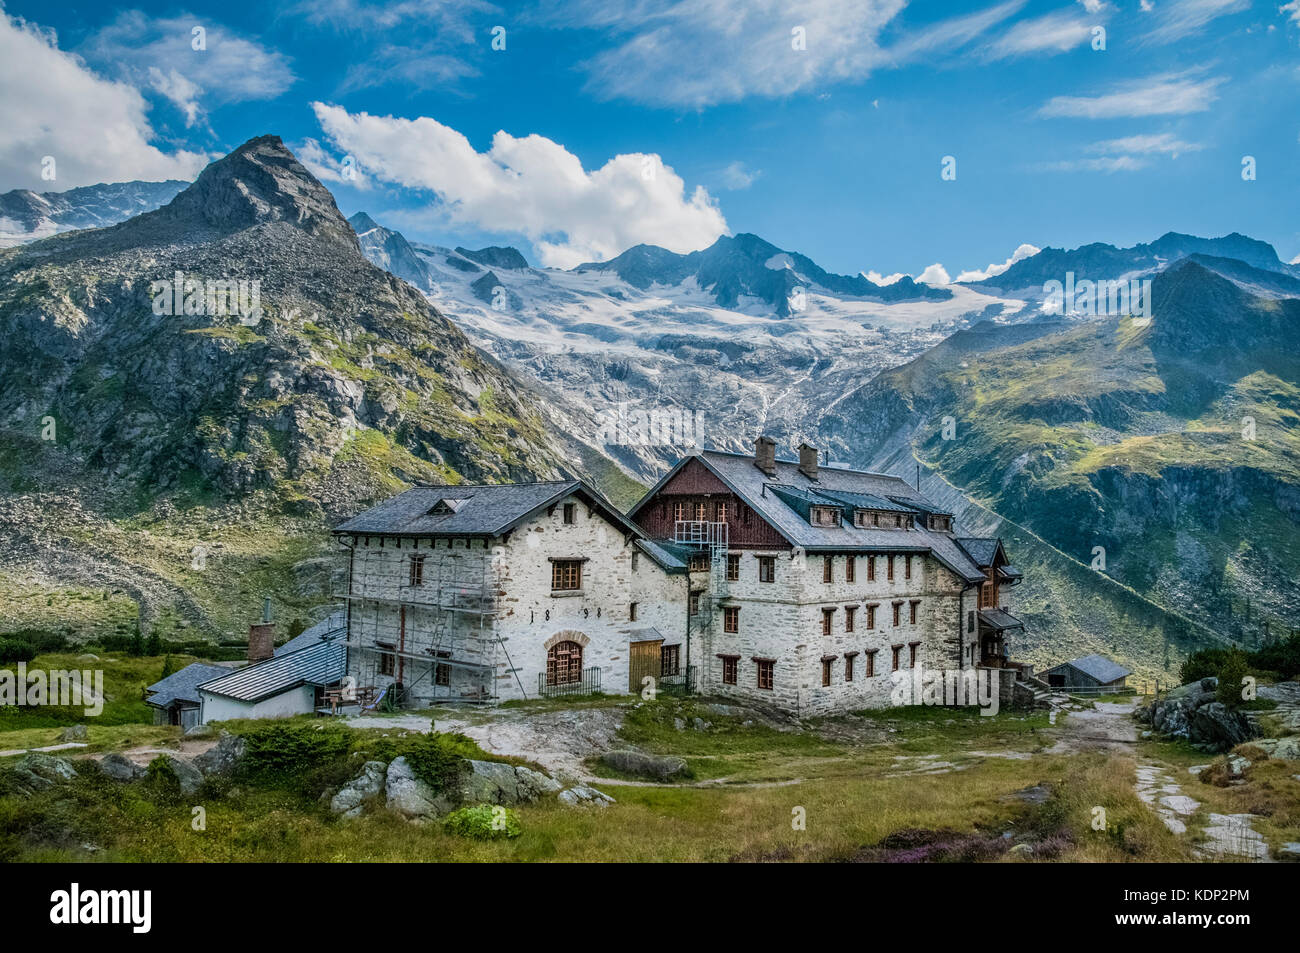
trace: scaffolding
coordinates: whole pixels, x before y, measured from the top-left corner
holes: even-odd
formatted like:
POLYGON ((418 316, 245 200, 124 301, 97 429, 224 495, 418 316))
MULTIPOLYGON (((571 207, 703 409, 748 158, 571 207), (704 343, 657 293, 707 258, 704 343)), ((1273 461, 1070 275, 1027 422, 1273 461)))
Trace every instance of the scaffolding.
POLYGON ((359 701, 364 705, 382 697, 401 708, 456 703, 487 703, 496 699, 498 672, 502 655, 508 669, 514 669, 496 625, 503 594, 500 568, 490 549, 474 549, 470 540, 455 548, 453 539, 420 546, 349 546, 346 571, 338 575, 340 583, 335 595, 346 604, 348 625, 348 674, 353 678, 359 701))
POLYGON ((713 620, 715 603, 728 594, 727 572, 729 549, 729 525, 725 522, 699 521, 674 521, 674 542, 691 548, 706 556, 708 567, 709 579, 707 589, 699 593, 696 625, 705 629, 713 620))

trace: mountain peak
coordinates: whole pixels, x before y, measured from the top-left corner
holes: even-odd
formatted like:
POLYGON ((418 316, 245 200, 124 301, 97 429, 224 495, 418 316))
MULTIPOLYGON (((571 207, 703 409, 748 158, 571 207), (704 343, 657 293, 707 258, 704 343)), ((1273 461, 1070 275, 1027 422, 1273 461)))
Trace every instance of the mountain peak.
POLYGON ((366 212, 362 211, 356 213, 348 219, 348 222, 359 236, 364 233, 380 227, 366 212))

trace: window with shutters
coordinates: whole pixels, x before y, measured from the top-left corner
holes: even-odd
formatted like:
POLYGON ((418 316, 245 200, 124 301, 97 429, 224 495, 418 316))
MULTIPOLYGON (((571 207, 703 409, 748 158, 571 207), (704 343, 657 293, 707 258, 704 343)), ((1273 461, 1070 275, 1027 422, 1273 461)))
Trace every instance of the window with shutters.
POLYGON ((875 665, 875 657, 878 650, 870 649, 865 652, 865 670, 864 677, 870 678, 876 676, 875 665))
POLYGON ((852 682, 854 677, 855 659, 856 653, 846 653, 844 657, 845 659, 845 682, 852 682))
POLYGON ((909 643, 909 668, 916 668, 918 649, 921 643, 917 642, 909 643))
POLYGON ((916 624, 918 621, 920 600, 911 600, 909 603, 909 620, 910 624, 916 624))
POLYGON ((855 621, 857 606, 849 606, 845 608, 845 633, 853 633, 855 629, 855 621))
POLYGON ((827 636, 832 635, 833 627, 834 608, 822 608, 822 635, 827 636))
POLYGON ((831 685, 833 671, 833 659, 822 659, 822 683, 823 687, 827 687, 831 685))
POLYGON ((738 668, 739 656, 722 656, 722 680, 723 684, 733 685, 737 684, 738 668))
POLYGON ((870 630, 875 628, 876 617, 876 609, 878 604, 868 604, 866 607, 866 628, 870 630))
POLYGON ((901 623, 901 611, 902 601, 900 600, 892 603, 893 615, 893 625, 898 627, 901 623))
POLYGON ((680 674, 680 645, 666 645, 661 647, 661 676, 674 676, 680 674))
POLYGON ((573 591, 580 590, 582 586, 582 560, 557 560, 552 563, 552 591, 573 591))
POLYGON ((900 667, 900 655, 901 651, 904 646, 902 644, 899 644, 891 646, 892 654, 892 671, 898 671, 900 667))

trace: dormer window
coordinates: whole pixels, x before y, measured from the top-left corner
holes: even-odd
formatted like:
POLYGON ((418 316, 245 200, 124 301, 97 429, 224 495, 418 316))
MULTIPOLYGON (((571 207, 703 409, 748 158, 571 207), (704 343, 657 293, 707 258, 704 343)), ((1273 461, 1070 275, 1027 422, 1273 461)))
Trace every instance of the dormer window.
POLYGON ((459 511, 467 501, 467 498, 444 498, 438 500, 426 513, 427 516, 432 516, 449 515, 459 511))
POLYGON ((951 516, 940 514, 930 514, 927 527, 931 530, 942 532, 947 532, 951 530, 951 516))
POLYGON ((819 526, 836 526, 840 525, 840 512, 838 508, 826 506, 812 506, 810 514, 810 521, 812 525, 819 526))

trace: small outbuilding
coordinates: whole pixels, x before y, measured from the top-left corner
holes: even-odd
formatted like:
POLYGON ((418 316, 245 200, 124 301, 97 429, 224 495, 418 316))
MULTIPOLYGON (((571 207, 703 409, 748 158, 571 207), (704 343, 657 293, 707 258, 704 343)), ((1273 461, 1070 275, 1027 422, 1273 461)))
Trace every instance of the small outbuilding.
POLYGON ((146 690, 149 694, 145 701, 153 710, 154 725, 177 725, 187 729, 200 722, 200 701, 198 685, 230 674, 230 668, 202 663, 193 663, 149 686, 146 690))
POLYGON ((1092 654, 1053 666, 1045 671, 1039 676, 1053 688, 1123 688, 1131 671, 1108 658, 1098 654, 1092 654))
POLYGON ((342 638, 319 639, 304 648, 276 655, 265 661, 205 682, 199 686, 200 710, 199 717, 202 723, 235 719, 275 718, 313 712, 323 704, 324 689, 341 683, 346 674, 347 648, 342 638))

